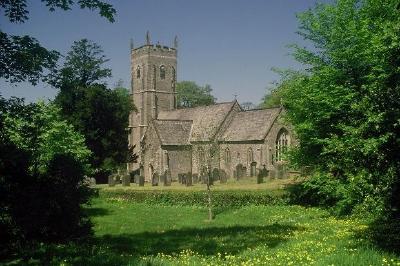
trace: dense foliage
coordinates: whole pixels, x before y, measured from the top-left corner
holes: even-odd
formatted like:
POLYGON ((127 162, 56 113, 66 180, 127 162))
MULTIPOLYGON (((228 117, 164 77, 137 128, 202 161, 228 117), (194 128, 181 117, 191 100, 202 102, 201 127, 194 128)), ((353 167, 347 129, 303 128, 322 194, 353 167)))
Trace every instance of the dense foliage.
MULTIPOLYGON (((44 47, 34 38, 28 35, 22 36, 17 36, 8 34, 0 30, 0 77, 12 83, 16 82, 27 81, 35 85, 41 80, 47 80, 49 74, 55 70, 56 64, 59 57, 59 53, 53 50, 49 50, 44 47)), ((76 1, 70 0, 41 0, 51 12, 57 9, 66 10, 70 10, 73 6, 75 1, 82 9, 98 10, 100 15, 113 22, 116 11, 111 5, 103 1, 97 0, 80 0, 76 1)), ((0 0, 0 11, 13 23, 24 23, 29 19, 28 16, 29 13, 26 0, 0 0)))
POLYGON ((300 29, 299 34, 313 46, 309 48, 294 46, 294 57, 308 67, 304 73, 290 73, 283 78, 280 89, 290 122, 294 125, 300 144, 292 160, 299 165, 313 165, 318 173, 303 186, 312 194, 317 193, 321 198, 313 197, 318 203, 326 201, 337 207, 339 212, 346 213, 356 210, 371 211, 378 214, 399 212, 400 202, 400 86, 400 12, 398 8, 398 1, 364 0, 339 0, 332 4, 317 4, 314 8, 299 15, 300 29))
POLYGON ((215 97, 211 95, 212 90, 209 84, 203 87, 198 85, 192 81, 182 81, 177 83, 176 89, 177 95, 177 108, 186 108, 199 106, 210 105, 215 103, 216 99, 215 97))
POLYGON ((125 163, 127 158, 127 131, 129 114, 134 107, 130 99, 129 91, 123 88, 109 89, 100 80, 111 76, 111 70, 107 68, 103 68, 103 64, 107 61, 100 46, 90 41, 83 39, 74 43, 66 58, 64 65, 59 71, 52 81, 53 85, 57 88, 59 88, 59 92, 54 102, 61 107, 63 117, 68 121, 80 132, 85 136, 87 146, 93 153, 91 160, 91 164, 97 168, 108 169, 115 168, 118 164, 125 163))
POLYGON ((84 175, 88 173, 89 168, 87 164, 90 152, 84 144, 83 136, 74 131, 73 127, 61 118, 59 109, 52 104, 46 104, 42 103, 25 105, 22 100, 13 98, 9 100, 0 98, 0 205, 1 210, 0 219, 1 249, 5 254, 25 241, 63 241, 85 235, 90 232, 90 223, 81 210, 81 205, 89 200, 92 192, 83 181, 84 175))

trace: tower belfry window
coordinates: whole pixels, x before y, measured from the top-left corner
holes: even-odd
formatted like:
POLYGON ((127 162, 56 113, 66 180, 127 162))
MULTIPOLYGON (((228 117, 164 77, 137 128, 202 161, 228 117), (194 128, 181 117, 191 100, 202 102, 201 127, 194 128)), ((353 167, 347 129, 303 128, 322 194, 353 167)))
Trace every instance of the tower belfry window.
POLYGON ((160 65, 160 79, 163 79, 161 80, 165 79, 166 72, 165 67, 163 64, 161 67, 160 65))
POLYGON ((136 71, 136 78, 139 79, 140 79, 141 75, 141 70, 139 66, 136 71))

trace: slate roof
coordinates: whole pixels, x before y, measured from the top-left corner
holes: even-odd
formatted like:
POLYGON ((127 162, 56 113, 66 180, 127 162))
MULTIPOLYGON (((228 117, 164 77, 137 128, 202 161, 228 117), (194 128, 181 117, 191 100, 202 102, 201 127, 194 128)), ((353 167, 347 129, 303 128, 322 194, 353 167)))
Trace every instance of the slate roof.
POLYGON ((263 140, 266 136, 269 130, 276 118, 280 112, 280 108, 272 108, 268 109, 253 110, 238 112, 233 119, 228 127, 218 140, 222 141, 240 141, 259 140, 263 140))
POLYGON ((188 145, 190 144, 189 140, 191 131, 192 124, 192 120, 153 120, 156 132, 160 139, 162 145, 188 145))
MULTIPOLYGON (((161 111, 158 116, 158 120, 192 120, 192 128, 189 141, 208 141, 212 139, 217 132, 219 128, 230 111, 235 103, 235 101, 231 102, 223 103, 207 106, 203 106, 192 108, 179 109, 168 111, 161 111)), ((172 125, 170 130, 173 130, 172 125)), ((171 131, 165 131, 168 132, 173 132, 171 131)), ((176 137, 170 137, 173 138, 178 138, 176 137)))

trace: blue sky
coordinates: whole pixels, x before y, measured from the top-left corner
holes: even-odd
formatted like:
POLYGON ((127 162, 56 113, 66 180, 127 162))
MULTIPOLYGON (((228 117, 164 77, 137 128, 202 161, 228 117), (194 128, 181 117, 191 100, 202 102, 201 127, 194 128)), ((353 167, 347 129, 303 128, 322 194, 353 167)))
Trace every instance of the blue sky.
MULTIPOLYGON (((101 45, 109 61, 106 65, 112 69, 113 77, 107 82, 111 87, 121 78, 127 87, 130 83, 129 39, 133 38, 136 47, 145 42, 145 32, 149 29, 152 42, 172 46, 175 34, 179 38, 178 61, 178 81, 191 80, 201 85, 210 84, 218 101, 231 101, 236 93, 240 102, 250 101, 258 104, 266 91, 266 87, 280 78, 271 69, 272 67, 285 68, 297 68, 301 67, 290 57, 290 51, 286 46, 292 43, 302 43, 301 39, 296 33, 298 24, 296 14, 315 5, 316 0, 204 0, 200 1, 188 0, 150 0, 110 1, 117 10, 116 21, 112 24, 94 12, 77 8, 66 12, 62 11, 48 12, 40 0, 28 0, 29 20, 23 24, 10 24, 2 13, 0 19, 0 29, 11 34, 28 34, 36 38, 47 48, 56 49, 65 55, 74 41, 85 37, 101 45)), ((30 102, 42 98, 53 98, 57 91, 44 83, 34 87, 24 83, 12 85, 0 79, 0 91, 3 97, 17 96, 24 97, 30 102)))

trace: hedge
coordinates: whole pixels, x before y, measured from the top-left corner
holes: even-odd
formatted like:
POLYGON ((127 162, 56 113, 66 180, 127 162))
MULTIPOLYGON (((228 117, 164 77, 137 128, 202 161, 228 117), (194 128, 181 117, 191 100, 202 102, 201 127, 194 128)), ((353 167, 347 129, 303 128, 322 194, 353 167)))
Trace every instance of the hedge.
MULTIPOLYGON (((151 204, 173 205, 190 206, 206 206, 207 202, 207 195, 206 191, 146 191, 124 190, 100 190, 100 197, 110 200, 122 201, 151 204)), ((212 205, 216 207, 238 207, 248 205, 281 205, 287 202, 285 195, 281 193, 268 191, 243 191, 236 190, 232 191, 212 191, 212 205)))

